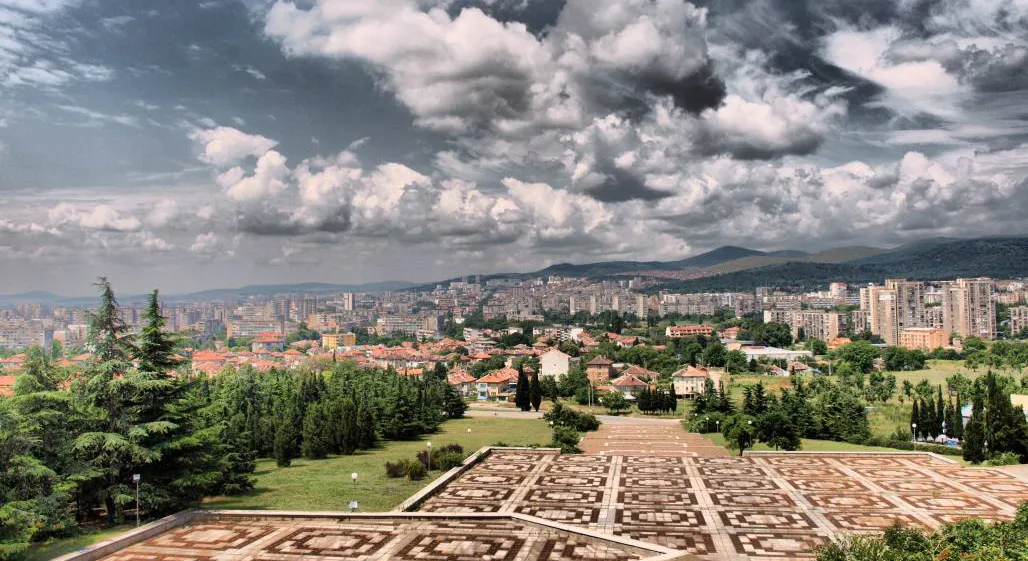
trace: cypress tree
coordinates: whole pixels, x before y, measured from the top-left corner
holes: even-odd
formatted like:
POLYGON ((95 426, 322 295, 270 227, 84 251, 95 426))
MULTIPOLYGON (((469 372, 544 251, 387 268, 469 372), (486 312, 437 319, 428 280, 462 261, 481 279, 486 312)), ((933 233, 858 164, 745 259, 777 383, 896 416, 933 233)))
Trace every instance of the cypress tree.
POLYGON ((954 408, 954 414, 952 420, 952 436, 957 439, 963 439, 964 431, 963 421, 961 401, 959 392, 956 397, 954 408))
POLYGON ((973 405, 972 413, 967 425, 964 430, 964 439, 962 443, 963 455, 964 460, 973 463, 980 463, 986 459, 986 453, 985 444, 986 436, 984 418, 983 406, 980 398, 976 398, 973 405))
POLYGON ((453 419, 463 418, 467 407, 466 403, 458 390, 452 386, 447 385, 445 392, 444 407, 448 418, 453 419))
POLYGON ((515 394, 515 403, 517 407, 523 411, 528 411, 531 407, 529 382, 522 365, 519 365, 518 370, 518 375, 515 394))
POLYGON ((359 406, 357 415, 359 436, 358 441, 359 448, 364 449, 370 449, 374 447, 377 441, 376 422, 373 412, 366 399, 361 401, 359 406))
POLYGON ((314 460, 327 458, 329 444, 326 431, 329 428, 323 415, 323 409, 321 403, 315 403, 308 407, 304 420, 302 435, 301 455, 305 458, 314 460))
POLYGON ((292 429, 292 423, 291 418, 285 417, 280 418, 276 430, 274 440, 274 454, 277 466, 282 468, 291 466, 293 441, 295 441, 294 432, 292 429))
POLYGON ((538 374, 538 372, 533 372, 530 383, 529 394, 530 404, 533 409, 538 412, 542 401, 542 390, 538 374))
POLYGON ((948 425, 948 419, 945 412, 945 405, 942 390, 942 385, 938 386, 937 397, 935 405, 936 415, 936 426, 937 434, 943 434, 945 425, 948 425))

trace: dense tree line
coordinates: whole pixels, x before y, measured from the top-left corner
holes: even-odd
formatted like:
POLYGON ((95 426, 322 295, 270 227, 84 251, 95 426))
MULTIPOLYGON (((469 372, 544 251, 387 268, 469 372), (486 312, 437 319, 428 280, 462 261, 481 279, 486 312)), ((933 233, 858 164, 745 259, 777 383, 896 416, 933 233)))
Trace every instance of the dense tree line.
POLYGON ((363 371, 350 364, 338 364, 329 372, 229 370, 212 379, 193 376, 179 366, 175 352, 176 344, 165 331, 156 291, 150 295, 141 333, 132 335, 123 321, 110 283, 99 279, 100 304, 90 319, 88 345, 94 361, 80 370, 61 370, 40 349, 29 350, 24 371, 17 377, 14 397, 0 399, 0 561, 15 555, 33 541, 73 534, 81 525, 98 521, 118 523, 128 510, 138 509, 147 519, 194 506, 206 496, 238 493, 251 489, 255 458, 275 456, 283 466, 298 455, 316 458, 371 447, 378 438, 409 439, 437 429, 443 415, 462 416, 463 399, 455 400, 443 377, 430 372, 423 381, 390 373, 363 371), (133 474, 140 474, 138 505, 135 500, 133 474))
POLYGON ((1028 462, 1028 426, 1023 409, 1012 404, 1010 397, 1009 384, 991 371, 982 378, 975 380, 972 390, 972 412, 967 424, 963 429, 963 450, 965 460, 976 463, 1004 454, 1013 454, 1023 463, 1028 462))

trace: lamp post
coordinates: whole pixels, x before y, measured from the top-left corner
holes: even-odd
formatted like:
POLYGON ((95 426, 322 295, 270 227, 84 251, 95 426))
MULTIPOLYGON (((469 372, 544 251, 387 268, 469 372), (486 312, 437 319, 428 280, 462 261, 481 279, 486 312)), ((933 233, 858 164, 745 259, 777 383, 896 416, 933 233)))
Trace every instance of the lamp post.
POLYGON ((704 420, 705 420, 704 429, 705 431, 709 432, 709 417, 705 417, 704 420))
POLYGON ((132 479, 135 486, 136 518, 136 527, 140 526, 140 514, 139 491, 139 483, 141 479, 140 474, 133 474, 132 479))
POLYGON ((718 420, 716 420, 716 428, 718 433, 720 433, 720 421, 718 420))
POLYGON ((917 441, 917 435, 916 431, 917 425, 916 423, 911 423, 912 433, 912 437, 915 442, 917 441))
POLYGON ((432 457, 431 459, 432 449, 432 444, 429 440, 429 442, 427 442, 427 449, 428 447, 427 457, 428 471, 431 471, 431 463, 432 457))

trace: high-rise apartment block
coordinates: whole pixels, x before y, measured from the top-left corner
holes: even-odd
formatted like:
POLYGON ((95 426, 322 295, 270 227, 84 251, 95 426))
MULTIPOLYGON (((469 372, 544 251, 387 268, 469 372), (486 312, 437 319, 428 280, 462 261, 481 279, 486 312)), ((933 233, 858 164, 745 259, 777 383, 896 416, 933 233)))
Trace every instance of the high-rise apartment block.
POLYGON ((1015 336, 1015 337, 1022 333, 1028 326, 1028 306, 1020 306, 1010 308, 1010 324, 1011 334, 1015 336))
POLYGON ((946 332, 964 337, 976 336, 988 339, 994 338, 996 334, 995 307, 993 296, 994 285, 992 280, 987 278, 959 279, 942 284, 943 305, 943 328, 946 332))
POLYGON ((908 330, 925 328, 940 329, 946 333, 964 337, 972 335, 990 339, 995 337, 996 331, 992 279, 980 278, 942 282, 938 291, 927 291, 924 282, 895 279, 887 279, 884 286, 870 285, 860 289, 860 310, 867 313, 867 323, 871 332, 879 336, 889 345, 901 345, 901 333, 908 330), (926 301, 941 299, 941 306, 926 306, 926 301))

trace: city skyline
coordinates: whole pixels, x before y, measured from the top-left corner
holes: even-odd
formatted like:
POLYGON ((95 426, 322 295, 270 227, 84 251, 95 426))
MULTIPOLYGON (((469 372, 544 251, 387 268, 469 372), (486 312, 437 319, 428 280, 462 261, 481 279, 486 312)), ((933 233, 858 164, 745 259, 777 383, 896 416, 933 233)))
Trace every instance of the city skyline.
POLYGON ((809 251, 849 245, 888 247, 927 237, 1017 234, 1026 208, 1028 49, 1025 7, 1001 0, 909 2, 882 0, 856 8, 845 2, 688 3, 681 0, 436 0, 218 0, 169 6, 116 0, 0 0, 0 294, 40 289, 79 297, 98 275, 109 275, 123 293, 140 293, 157 286, 170 295, 217 287, 320 281, 352 284, 388 280, 430 282, 473 272, 530 271, 563 262, 675 260, 724 245, 809 251))

